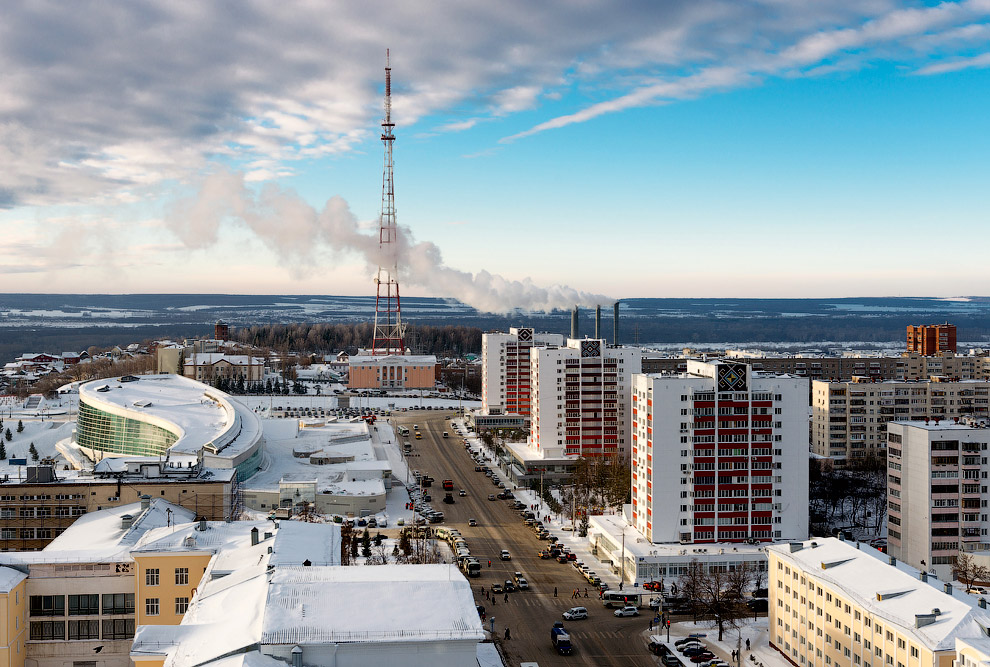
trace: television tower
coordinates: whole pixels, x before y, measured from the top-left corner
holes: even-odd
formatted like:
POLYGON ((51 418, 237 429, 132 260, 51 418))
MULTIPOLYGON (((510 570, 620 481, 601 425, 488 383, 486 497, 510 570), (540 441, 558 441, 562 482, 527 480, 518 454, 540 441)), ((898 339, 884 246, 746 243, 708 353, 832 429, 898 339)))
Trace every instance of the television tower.
POLYGON ((393 175, 393 160, 394 124, 391 120, 391 106, 390 87, 391 70, 388 49, 386 55, 384 113, 381 138, 384 145, 384 163, 382 201, 380 221, 380 262, 376 279, 376 306, 373 345, 371 355, 401 355, 405 353, 404 328, 401 319, 400 298, 397 266, 398 252, 393 175))

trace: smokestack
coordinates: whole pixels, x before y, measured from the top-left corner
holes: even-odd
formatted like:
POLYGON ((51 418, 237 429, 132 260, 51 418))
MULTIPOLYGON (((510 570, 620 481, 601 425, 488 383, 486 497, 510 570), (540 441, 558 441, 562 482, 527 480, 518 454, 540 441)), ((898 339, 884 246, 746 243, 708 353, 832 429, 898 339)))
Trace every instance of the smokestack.
POLYGON ((618 301, 613 304, 613 339, 612 344, 618 347, 619 343, 619 303, 618 301))
POLYGON ((578 316, 579 318, 579 309, 576 304, 572 312, 571 322, 571 326, 570 339, 578 339, 579 335, 578 316))
POLYGON ((594 339, 601 339, 601 306, 596 304, 595 313, 595 332, 594 339))

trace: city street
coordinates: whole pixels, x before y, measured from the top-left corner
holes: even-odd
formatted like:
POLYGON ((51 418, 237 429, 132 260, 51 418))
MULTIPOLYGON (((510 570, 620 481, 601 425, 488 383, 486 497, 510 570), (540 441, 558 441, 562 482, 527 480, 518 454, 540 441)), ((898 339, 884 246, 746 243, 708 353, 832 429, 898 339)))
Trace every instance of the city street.
POLYGON ((489 495, 500 491, 484 473, 475 471, 475 463, 463 445, 463 438, 455 433, 446 412, 417 411, 393 414, 394 424, 409 427, 413 451, 408 460, 409 466, 433 477, 432 505, 446 514, 445 526, 457 528, 466 539, 471 553, 482 561, 482 577, 470 579, 477 602, 485 606, 488 616, 484 628, 490 629, 492 616, 496 634, 510 665, 531 661, 541 665, 655 665, 655 660, 645 649, 650 613, 648 609, 639 617, 617 618, 600 602, 595 591, 572 565, 538 558, 537 552, 546 546, 510 507, 511 500, 488 500, 489 495), (571 606, 585 606, 589 612, 589 619, 564 622, 575 650, 568 656, 559 656, 550 644, 550 627, 571 606), (509 602, 501 594, 493 601, 481 595, 481 589, 512 578, 514 571, 520 571, 528 580, 531 589, 508 594, 509 602), (443 504, 442 479, 453 479, 455 504, 443 504), (412 425, 417 423, 424 439, 414 440, 412 425), (499 551, 509 549, 511 561, 499 561, 499 551), (505 627, 510 629, 511 640, 503 640, 505 627), (570 599, 574 589, 580 590, 580 599, 570 599), (457 489, 467 490, 467 497, 458 497, 457 489), (470 518, 477 519, 477 527, 467 526, 470 518), (442 431, 449 431, 449 438, 442 438, 442 431))

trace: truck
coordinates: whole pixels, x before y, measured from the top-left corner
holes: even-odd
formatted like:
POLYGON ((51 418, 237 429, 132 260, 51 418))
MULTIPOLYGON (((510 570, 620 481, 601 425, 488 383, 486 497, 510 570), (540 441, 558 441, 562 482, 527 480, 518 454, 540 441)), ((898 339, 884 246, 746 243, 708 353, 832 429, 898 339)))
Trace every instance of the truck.
POLYGON ((444 479, 442 483, 442 488, 446 491, 453 491, 454 485, 452 479, 444 479))
POLYGON ((562 655, 569 655, 572 651, 572 647, 569 635, 564 628, 562 622, 557 621, 551 629, 550 634, 551 643, 558 653, 562 655))

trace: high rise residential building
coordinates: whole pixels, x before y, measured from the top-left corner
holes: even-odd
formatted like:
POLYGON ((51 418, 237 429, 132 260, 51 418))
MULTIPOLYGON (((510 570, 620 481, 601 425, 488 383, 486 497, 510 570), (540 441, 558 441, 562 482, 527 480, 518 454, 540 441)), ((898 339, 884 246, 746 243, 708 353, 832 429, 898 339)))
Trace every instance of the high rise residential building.
POLYGON ((632 525, 652 543, 697 543, 763 541, 805 538, 808 530, 808 457, 807 440, 808 380, 800 378, 759 374, 745 364, 725 361, 706 362, 689 360, 686 373, 671 375, 635 375, 632 388, 632 525))
POLYGON ((956 326, 945 323, 930 325, 908 325, 906 331, 907 352, 916 352, 925 356, 930 356, 942 352, 956 352, 956 326))
POLYGON ((556 455, 593 457, 614 456, 627 459, 630 446, 630 388, 632 375, 640 372, 641 350, 637 348, 607 346, 603 339, 569 339, 564 347, 547 346, 530 349, 532 391, 529 448, 541 455, 556 455))
POLYGON ((898 420, 951 419, 968 415, 981 419, 987 419, 990 382, 978 380, 953 381, 937 375, 928 381, 895 381, 873 382, 866 378, 855 378, 850 382, 813 381, 812 386, 812 421, 811 440, 812 450, 816 455, 831 459, 838 465, 880 453, 886 446, 886 426, 888 422, 898 420))
POLYGON ((793 665, 811 666, 906 667, 942 667, 980 665, 987 654, 990 617, 985 598, 967 594, 866 545, 829 538, 768 546, 769 643, 793 665))
POLYGON ((983 422, 966 420, 961 423, 950 421, 892 422, 887 425, 888 505, 888 552, 913 566, 934 571, 940 579, 951 582, 953 566, 960 551, 985 552, 990 548, 987 514, 987 454, 990 432, 983 422))
POLYGON ((562 346, 564 341, 561 334, 539 333, 528 327, 510 328, 508 333, 494 332, 482 334, 482 413, 486 415, 522 415, 525 423, 529 423, 531 395, 530 360, 532 348, 543 346, 562 346))

